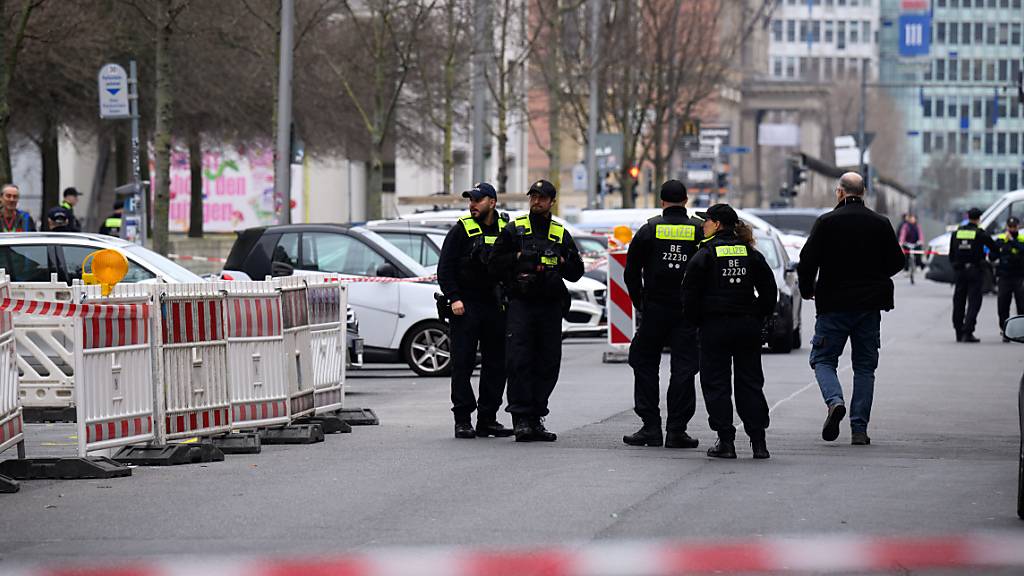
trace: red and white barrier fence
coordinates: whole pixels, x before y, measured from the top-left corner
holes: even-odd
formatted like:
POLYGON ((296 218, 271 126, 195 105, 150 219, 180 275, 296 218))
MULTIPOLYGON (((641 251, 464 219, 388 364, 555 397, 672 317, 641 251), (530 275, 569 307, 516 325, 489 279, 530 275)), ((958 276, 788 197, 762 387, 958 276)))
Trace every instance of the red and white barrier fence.
MULTIPOLYGON (((13 315, 8 311, 0 311, 0 453, 17 445, 20 457, 24 457, 24 443, 22 410, 19 397, 18 372, 14 333, 13 315)), ((10 295, 10 282, 6 274, 0 271, 0 297, 7 299, 10 295)))
POLYGON ((313 374, 315 393, 315 413, 320 414, 341 409, 344 403, 344 388, 347 350, 346 341, 345 312, 347 308, 347 287, 337 282, 330 276, 307 276, 307 293, 309 316, 309 330, 312 352, 313 374))
MULTIPOLYGON (((17 354, 17 367, 21 374, 19 381, 22 408, 65 410, 74 407, 74 329, 75 317, 48 315, 33 315, 18 313, 15 319, 14 337, 17 354)), ((50 282, 11 283, 11 299, 32 302, 44 301, 70 303, 72 299, 70 287, 53 274, 50 282)))
POLYGON ((328 574, 335 576, 681 576, 686 574, 825 573, 875 573, 880 572, 917 573, 928 570, 979 572, 1000 569, 1014 570, 1024 568, 1024 536, 1017 532, 924 537, 823 536, 805 537, 770 537, 742 540, 663 542, 603 542, 574 546, 527 549, 474 550, 453 548, 415 549, 380 549, 362 553, 338 556, 258 558, 247 557, 211 558, 196 557, 135 560, 122 563, 92 563, 39 566, 6 566, 9 576, 28 576, 62 574, 131 574, 135 576, 201 575, 236 576, 303 576, 309 574, 328 574))
POLYGON ((313 415, 315 409, 314 390, 315 384, 312 361, 312 349, 309 325, 309 306, 305 279, 300 277, 279 278, 283 315, 283 333, 284 349, 287 355, 287 363, 289 390, 289 414, 292 419, 313 415))
POLYGON ((628 347, 632 340, 635 329, 635 316, 633 308, 624 279, 624 271, 626 263, 627 252, 623 250, 609 252, 608 267, 608 293, 607 304, 609 329, 608 334, 608 343, 613 347, 620 349, 628 347))

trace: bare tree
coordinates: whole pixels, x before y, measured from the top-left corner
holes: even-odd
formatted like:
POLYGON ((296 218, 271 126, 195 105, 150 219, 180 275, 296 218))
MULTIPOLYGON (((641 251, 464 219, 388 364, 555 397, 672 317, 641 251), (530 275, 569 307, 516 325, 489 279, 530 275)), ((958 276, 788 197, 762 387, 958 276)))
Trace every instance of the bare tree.
POLYGON ((11 17, 8 12, 9 0, 0 0, 0 48, 3 52, 0 56, 0 182, 11 182, 12 176, 10 149, 7 132, 11 119, 11 111, 9 97, 11 82, 17 69, 19 56, 22 50, 29 21, 34 11, 43 4, 46 0, 22 0, 16 14, 11 17), (13 30, 8 23, 12 22, 13 30))
POLYGON ((960 156, 952 152, 948 152, 943 155, 933 155, 922 173, 922 183, 925 192, 922 199, 926 208, 935 216, 942 216, 948 211, 954 200, 963 196, 971 189, 970 170, 964 165, 960 156))

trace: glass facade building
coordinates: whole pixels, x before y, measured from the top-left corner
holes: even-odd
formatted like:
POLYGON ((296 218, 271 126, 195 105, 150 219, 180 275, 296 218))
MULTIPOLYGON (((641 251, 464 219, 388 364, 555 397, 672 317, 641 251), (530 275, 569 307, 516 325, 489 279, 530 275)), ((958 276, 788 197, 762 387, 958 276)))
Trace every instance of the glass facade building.
POLYGON ((875 78, 878 54, 879 0, 779 0, 772 15, 769 37, 769 75, 772 79, 781 80, 833 82, 844 79, 859 79, 861 67, 868 67, 868 78, 875 78))

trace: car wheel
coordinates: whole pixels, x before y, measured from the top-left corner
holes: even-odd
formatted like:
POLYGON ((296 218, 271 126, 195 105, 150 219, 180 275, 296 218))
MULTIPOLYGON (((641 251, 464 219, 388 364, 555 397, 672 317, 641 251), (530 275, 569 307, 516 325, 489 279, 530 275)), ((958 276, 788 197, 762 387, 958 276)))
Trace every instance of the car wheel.
POLYGON ((802 344, 801 327, 797 326, 793 332, 792 343, 792 349, 796 350, 801 348, 802 344))
POLYGON ((785 327, 777 333, 771 336, 768 343, 769 348, 773 353, 788 354, 793 349, 793 336, 792 321, 789 321, 785 327))
POLYGON ((403 341, 402 350, 403 356, 412 370, 421 376, 446 376, 450 374, 451 366, 451 357, 450 340, 447 326, 439 321, 427 321, 416 325, 407 333, 403 341))

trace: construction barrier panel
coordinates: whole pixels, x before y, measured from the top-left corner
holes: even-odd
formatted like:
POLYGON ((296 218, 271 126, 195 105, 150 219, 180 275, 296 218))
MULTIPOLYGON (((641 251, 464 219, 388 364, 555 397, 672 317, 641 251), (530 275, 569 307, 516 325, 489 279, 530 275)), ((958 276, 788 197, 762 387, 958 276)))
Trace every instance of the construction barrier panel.
MULTIPOLYGON (((22 406, 28 408, 71 412, 74 407, 74 377, 75 321, 73 317, 27 314, 17 314, 14 331, 17 353, 17 369, 21 373, 19 387, 22 406)), ((11 298, 33 301, 71 302, 71 288, 66 283, 58 281, 55 273, 49 282, 11 283, 11 298)))
POLYGON ((282 302, 278 284, 274 282, 232 281, 223 284, 226 294, 224 308, 227 348, 229 391, 231 402, 231 425, 233 430, 241 430, 289 424, 289 384, 283 335, 282 302))
POLYGON ((604 354, 604 362, 624 362, 635 331, 635 316, 633 306, 624 279, 624 272, 627 254, 626 250, 609 251, 608 258, 608 293, 607 304, 608 332, 608 343, 613 350, 604 354))
MULTIPOLYGON (((13 446, 18 446, 20 457, 24 458, 24 443, 22 409, 20 405, 17 360, 15 344, 13 315, 6 311, 0 311, 0 454, 13 446)), ((10 298, 11 294, 9 279, 4 271, 0 271, 0 298, 10 298)))
POLYGON ((276 281, 280 283, 284 331, 284 348, 288 355, 289 397, 290 416, 293 420, 312 415, 315 411, 314 388, 314 380, 310 334, 310 314, 306 281, 301 277, 285 277, 276 281))
POLYGON ((163 382, 159 372, 159 361, 155 365, 153 350, 160 347, 160 334, 156 326, 151 286, 145 285, 119 284, 108 298, 100 296, 100 287, 77 284, 72 287, 73 300, 82 304, 75 311, 75 333, 78 337, 78 344, 74 349, 74 363, 79 455, 85 456, 92 451, 149 442, 164 443, 159 430, 162 399, 153 383, 163 382))
POLYGON ((171 439, 214 435, 229 432, 231 427, 231 398, 229 392, 227 369, 227 346, 224 309, 225 298, 221 282, 166 285, 158 286, 162 342, 163 384, 166 438, 171 439))
POLYGON ((312 364, 315 394, 314 402, 316 415, 343 409, 347 347, 346 342, 346 333, 347 287, 339 282, 340 277, 324 276, 307 277, 307 295, 309 319, 309 334, 312 350, 312 364))

